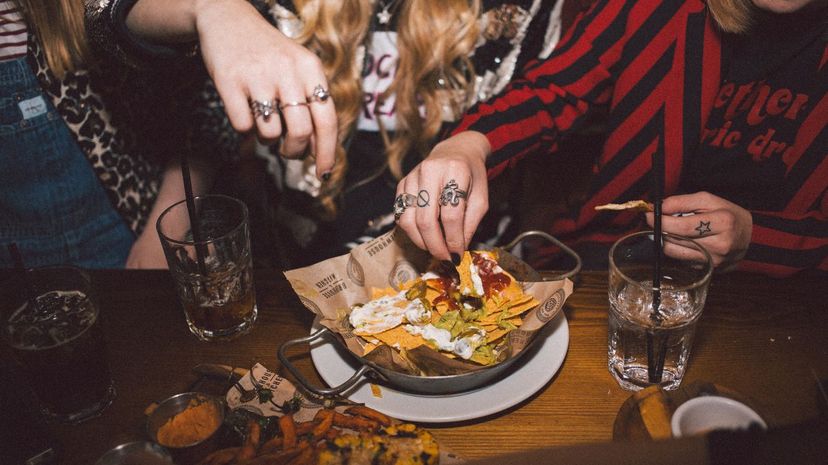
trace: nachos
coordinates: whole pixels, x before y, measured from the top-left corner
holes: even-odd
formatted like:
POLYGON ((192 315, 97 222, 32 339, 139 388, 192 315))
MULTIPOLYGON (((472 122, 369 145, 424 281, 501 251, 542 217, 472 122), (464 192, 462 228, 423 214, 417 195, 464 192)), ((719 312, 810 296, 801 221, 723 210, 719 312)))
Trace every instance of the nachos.
POLYGON ((612 203, 595 206, 595 211, 604 211, 602 210, 614 211, 631 210, 645 212, 653 212, 653 206, 649 203, 643 200, 633 200, 622 203, 612 203))
POLYGON ((364 340, 366 354, 383 343, 403 353, 422 345, 427 345, 449 357, 472 361, 482 365, 490 365, 496 362, 505 345, 503 340, 507 334, 521 325, 523 314, 539 304, 535 298, 524 293, 516 279, 498 265, 496 251, 473 251, 465 253, 454 274, 448 271, 442 264, 436 265, 416 279, 404 284, 399 292, 392 288, 374 290, 373 300, 361 305, 354 305, 348 318, 353 332, 364 340))

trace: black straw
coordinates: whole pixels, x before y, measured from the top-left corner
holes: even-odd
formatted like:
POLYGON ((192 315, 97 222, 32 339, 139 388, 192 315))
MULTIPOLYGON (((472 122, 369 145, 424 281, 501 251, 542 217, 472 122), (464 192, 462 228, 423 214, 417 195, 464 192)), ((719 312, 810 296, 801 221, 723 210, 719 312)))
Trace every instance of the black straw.
MULTIPOLYGON (((654 206, 654 233, 653 248, 654 254, 652 311, 650 318, 656 327, 661 326, 662 316, 660 307, 661 303, 662 255, 663 242, 662 229, 662 204, 664 184, 664 162, 662 150, 655 150, 652 156, 652 198, 654 206)), ((660 383, 662 378, 664 361, 666 354, 666 339, 659 344, 658 360, 654 357, 653 340, 653 331, 647 333, 648 372, 648 376, 651 383, 660 383)))
POLYGON ((191 228, 199 270, 202 276, 207 276, 207 270, 204 258, 206 254, 202 240, 200 227, 200 223, 196 209, 195 204, 189 167, 186 154, 182 154, 181 159, 181 168, 184 185, 186 203, 190 221, 191 228))
POLYGON ((16 271, 22 279, 24 283, 25 289, 30 306, 34 309, 37 309, 36 294, 34 285, 27 271, 20 252, 16 243, 12 242, 7 247, 15 266, 16 271))

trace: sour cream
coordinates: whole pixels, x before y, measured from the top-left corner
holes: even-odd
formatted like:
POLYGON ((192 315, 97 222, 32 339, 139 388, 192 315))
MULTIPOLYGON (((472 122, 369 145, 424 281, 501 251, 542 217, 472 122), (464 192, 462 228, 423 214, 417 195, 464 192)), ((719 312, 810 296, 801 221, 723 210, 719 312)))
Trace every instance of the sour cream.
POLYGON ((451 352, 466 360, 468 360, 473 354, 475 349, 483 343, 486 333, 484 329, 469 336, 453 340, 450 331, 428 324, 423 326, 405 325, 404 329, 412 335, 418 335, 432 343, 441 351, 451 352))
POLYGON ((353 308, 349 317, 350 322, 354 329, 354 334, 361 335, 376 334, 393 328, 400 325, 404 322, 409 322, 415 324, 420 324, 431 320, 431 312, 423 306, 422 302, 418 299, 410 301, 405 298, 406 291, 402 291, 395 295, 383 297, 371 301, 360 307, 353 308))

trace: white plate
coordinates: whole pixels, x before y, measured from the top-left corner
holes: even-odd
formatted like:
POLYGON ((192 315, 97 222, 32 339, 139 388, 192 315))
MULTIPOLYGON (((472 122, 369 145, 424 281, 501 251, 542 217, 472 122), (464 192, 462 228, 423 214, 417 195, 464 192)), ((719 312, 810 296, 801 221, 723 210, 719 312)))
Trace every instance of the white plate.
MULTIPOLYGON (((453 395, 421 395, 399 391, 384 385, 380 386, 382 398, 375 397, 371 391, 369 382, 364 378, 344 394, 351 400, 361 403, 400 420, 433 423, 453 422, 479 418, 499 412, 520 403, 544 387, 552 378, 563 363, 568 347, 568 324, 562 311, 555 320, 547 324, 529 353, 524 354, 506 373, 504 379, 475 390, 453 395)), ((323 380, 331 386, 339 385, 352 376, 360 366, 349 352, 325 337, 311 344, 311 356, 314 364, 323 380)), ((312 333, 320 328, 314 324, 312 333)))

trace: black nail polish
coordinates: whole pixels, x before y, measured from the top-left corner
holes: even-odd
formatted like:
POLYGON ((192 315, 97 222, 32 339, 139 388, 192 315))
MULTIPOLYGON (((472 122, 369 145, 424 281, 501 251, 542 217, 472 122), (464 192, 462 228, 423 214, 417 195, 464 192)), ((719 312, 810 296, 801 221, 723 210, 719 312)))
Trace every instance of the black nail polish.
POLYGON ((331 177, 332 173, 329 171, 322 174, 321 177, 323 181, 328 181, 331 177))
POLYGON ((459 266, 459 265, 461 262, 461 258, 459 254, 455 253, 450 253, 451 258, 452 262, 455 266, 459 266))

